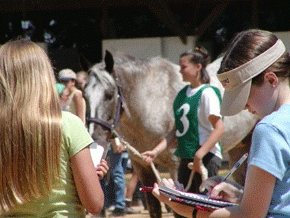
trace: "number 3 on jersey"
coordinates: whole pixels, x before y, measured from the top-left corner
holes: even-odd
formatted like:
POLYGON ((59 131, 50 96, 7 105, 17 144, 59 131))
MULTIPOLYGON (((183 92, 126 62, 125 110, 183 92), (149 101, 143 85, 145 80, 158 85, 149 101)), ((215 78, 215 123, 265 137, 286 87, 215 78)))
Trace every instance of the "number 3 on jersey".
POLYGON ((176 135, 177 137, 181 137, 181 136, 185 135, 189 127, 189 121, 186 115, 189 113, 190 109, 190 108, 189 104, 184 104, 179 108, 178 112, 181 112, 179 111, 183 110, 182 117, 181 115, 180 120, 183 126, 183 130, 180 134, 180 131, 178 130, 176 130, 176 135))

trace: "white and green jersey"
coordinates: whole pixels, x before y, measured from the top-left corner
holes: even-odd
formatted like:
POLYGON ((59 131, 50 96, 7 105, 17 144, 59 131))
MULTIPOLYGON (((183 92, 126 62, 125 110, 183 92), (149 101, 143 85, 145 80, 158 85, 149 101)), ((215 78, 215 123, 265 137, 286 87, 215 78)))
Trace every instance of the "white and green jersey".
MULTIPOLYGON (((173 108, 174 112, 176 128, 176 134, 178 141, 178 147, 175 153, 175 155, 181 158, 188 158, 193 159, 195 153, 199 148, 207 139, 212 131, 213 131, 213 127, 208 119, 210 115, 220 116, 221 118, 220 112, 221 96, 219 90, 215 87, 208 85, 202 85, 196 88, 192 88, 188 85, 181 90, 178 94, 174 102, 173 108)), ((210 152, 221 158, 222 158, 222 151, 218 142, 210 152)))

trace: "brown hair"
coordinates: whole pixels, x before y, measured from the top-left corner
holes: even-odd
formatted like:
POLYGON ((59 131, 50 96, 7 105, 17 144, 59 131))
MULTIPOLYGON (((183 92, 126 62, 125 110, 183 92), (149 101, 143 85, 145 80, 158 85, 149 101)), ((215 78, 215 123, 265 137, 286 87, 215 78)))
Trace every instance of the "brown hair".
POLYGON ((2 46, 0 50, 0 103, 1 107, 0 114, 0 159, 1 163, 0 172, 0 214, 23 203, 45 196, 51 191, 53 186, 59 181, 60 169, 60 149, 62 138, 62 123, 60 106, 56 89, 53 68, 45 52, 36 44, 28 40, 21 39, 9 42, 2 46))
POLYGON ((204 47, 197 47, 193 50, 192 50, 185 52, 180 55, 180 58, 187 56, 188 56, 190 57, 189 61, 195 64, 201 64, 201 72, 200 79, 202 83, 209 83, 210 81, 209 75, 206 69, 207 65, 210 63, 211 59, 207 51, 204 47))
MULTIPOLYGON (((250 29, 252 30, 243 31, 236 35, 229 45, 227 50, 221 63, 220 69, 218 70, 218 74, 234 69, 247 62, 264 52, 274 45, 278 39, 275 35, 270 32, 256 29, 250 29)), ((265 72, 273 71, 278 77, 283 78, 290 78, 290 60, 289 55, 286 51, 280 58, 263 72, 252 79, 252 83, 256 85, 261 85, 263 82, 263 76, 265 72)))

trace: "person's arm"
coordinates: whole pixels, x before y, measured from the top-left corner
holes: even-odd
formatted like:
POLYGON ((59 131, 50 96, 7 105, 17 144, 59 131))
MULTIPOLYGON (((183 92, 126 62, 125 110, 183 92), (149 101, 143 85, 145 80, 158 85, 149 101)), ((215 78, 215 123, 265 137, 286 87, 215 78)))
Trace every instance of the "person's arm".
POLYGON ((176 132, 175 128, 166 136, 167 137, 163 139, 153 150, 144 152, 141 155, 143 156, 143 160, 149 165, 154 161, 154 159, 168 147, 169 147, 173 144, 176 139, 175 130, 176 132))
POLYGON ((223 181, 223 177, 218 176, 214 176, 209 178, 201 185, 207 189, 209 194, 211 194, 211 198, 213 198, 231 202, 234 203, 240 204, 243 196, 244 190, 244 188, 240 185, 230 180, 227 180, 223 181), (213 192, 211 190, 215 189, 213 192))
MULTIPOLYGON (((182 204, 176 202, 170 201, 168 197, 162 194, 159 190, 159 184, 155 183, 154 186, 152 193, 159 201, 164 203, 171 207, 175 212, 183 216, 188 217, 192 217, 192 214, 195 209, 195 207, 190 206, 182 204)), ((173 180, 171 179, 162 179, 161 183, 164 183, 172 187, 173 185, 173 180)))
POLYGON ((78 194, 82 204, 87 210, 90 213, 94 215, 98 214, 102 210, 104 202, 104 194, 101 186, 99 180, 98 174, 92 160, 90 152, 89 147, 87 146, 75 155, 70 158, 71 163, 75 182, 78 194))
POLYGON ((199 148, 197 152, 195 153, 193 163, 194 161, 193 170, 196 172, 200 172, 198 173, 202 174, 201 168, 202 162, 203 157, 210 151, 219 140, 224 132, 224 127, 223 122, 221 117, 213 115, 210 115, 209 118, 208 118, 212 125, 214 129, 210 134, 208 138, 203 145, 199 148))
MULTIPOLYGON (((242 200, 239 206, 225 208, 214 211, 210 213, 208 212, 198 211, 197 216, 199 218, 208 217, 212 218, 221 217, 237 217, 241 218, 248 217, 266 217, 270 204, 275 184, 276 178, 271 174, 255 166, 251 165, 250 164, 247 174, 244 193, 242 200)), ((211 197, 218 196, 222 190, 215 190, 216 186, 211 193, 211 197)))
POLYGON ((76 91, 73 97, 73 99, 75 106, 76 110, 76 114, 83 122, 84 123, 85 123, 84 116, 84 111, 83 96, 81 91, 77 91, 77 93, 76 91))
MULTIPOLYGON (((237 206, 228 207, 216 210, 210 212, 197 210, 197 218, 226 218, 231 217, 235 218, 256 217, 266 217, 270 204, 275 184, 276 178, 271 174, 255 166, 250 165, 248 170, 245 188, 244 194, 241 203, 237 206)), ((177 213, 186 217, 192 217, 192 214, 195 209, 195 207, 185 205, 170 201, 169 202, 169 198, 161 194, 158 189, 158 184, 154 184, 153 194, 158 200, 167 204, 177 213)), ((216 196, 220 195, 224 191, 219 189, 215 190, 216 186, 212 191, 211 196, 216 196)), ((164 180, 161 181, 164 182, 164 180)))

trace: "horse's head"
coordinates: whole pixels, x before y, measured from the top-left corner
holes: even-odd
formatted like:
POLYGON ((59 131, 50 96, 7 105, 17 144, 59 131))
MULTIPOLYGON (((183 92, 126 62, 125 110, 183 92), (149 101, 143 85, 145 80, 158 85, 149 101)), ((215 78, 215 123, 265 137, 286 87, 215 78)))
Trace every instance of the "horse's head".
MULTIPOLYGON (((112 55, 108 52, 106 52, 105 61, 95 65, 89 69, 89 77, 88 82, 85 88, 85 94, 90 106, 90 117, 98 120, 110 126, 114 125, 114 123, 119 112, 118 109, 118 88, 117 83, 114 77, 114 70, 113 72, 114 61, 112 55)), ((103 146, 107 145, 107 141, 110 131, 104 126, 97 124, 90 124, 90 132, 94 140, 103 145, 103 146)))

